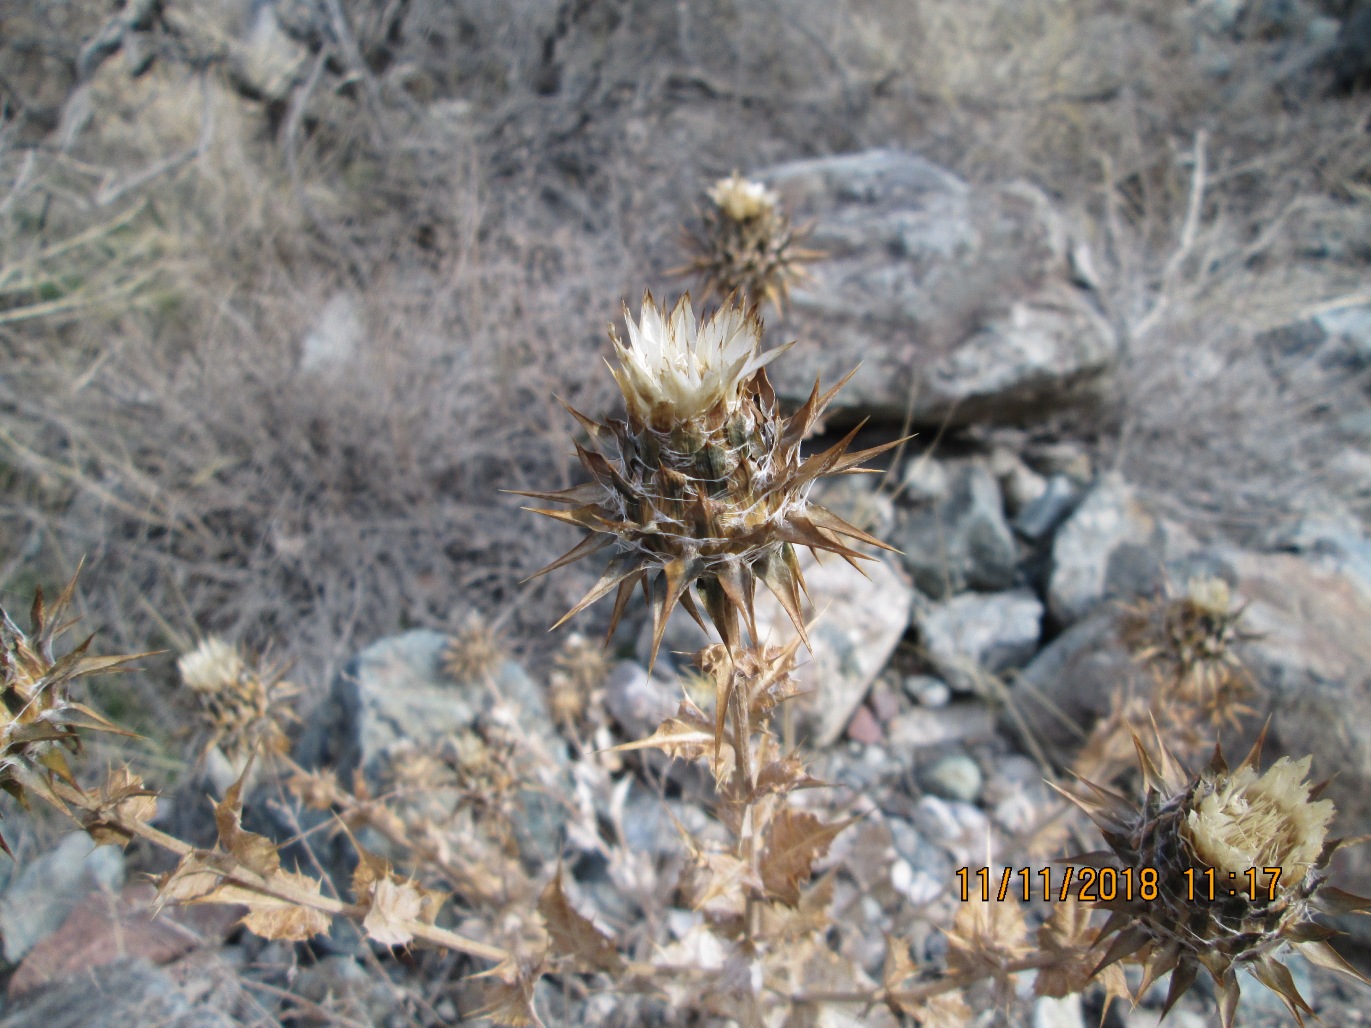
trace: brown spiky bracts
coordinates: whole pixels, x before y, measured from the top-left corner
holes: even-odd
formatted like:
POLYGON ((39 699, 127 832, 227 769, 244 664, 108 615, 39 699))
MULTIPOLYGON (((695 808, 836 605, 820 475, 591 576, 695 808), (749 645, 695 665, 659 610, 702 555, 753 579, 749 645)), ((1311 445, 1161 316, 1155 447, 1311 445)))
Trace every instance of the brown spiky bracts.
POLYGON ((795 228, 780 204, 780 197, 761 183, 745 179, 735 172, 732 176, 717 181, 708 191, 708 203, 700 213, 698 230, 684 230, 684 243, 691 257, 686 265, 672 270, 678 274, 695 274, 702 280, 706 294, 722 298, 735 296, 754 308, 770 302, 780 311, 793 284, 804 278, 804 264, 824 256, 821 252, 803 248, 800 244, 809 230, 795 228))
POLYGON ((1313 914, 1371 910, 1371 901, 1326 885, 1326 865, 1345 840, 1327 838, 1334 812, 1332 801, 1317 799, 1324 785, 1312 786, 1306 780, 1311 758, 1281 758, 1264 773, 1258 773, 1261 738, 1239 766, 1230 769, 1219 748, 1199 775, 1187 774, 1159 738, 1153 755, 1134 737, 1146 787, 1140 807, 1104 787, 1085 782, 1092 795, 1072 798, 1095 821, 1111 849, 1080 859, 1099 868, 1131 869, 1131 895, 1098 904, 1112 912, 1098 939, 1107 948, 1096 970, 1127 958, 1145 967, 1138 997, 1162 974, 1172 973, 1165 1009, 1169 1010, 1204 968, 1215 981, 1223 1025, 1232 1028, 1240 992, 1237 972, 1244 967, 1280 997, 1298 1023, 1310 1009, 1278 955, 1287 944, 1315 963, 1365 981, 1326 941, 1337 932, 1316 923, 1313 914))
POLYGON ((536 574, 545 573, 607 548, 615 552, 599 580, 558 624, 612 591, 616 593, 609 631, 613 634, 635 586, 641 584, 652 608, 653 632, 650 663, 655 661, 669 614, 678 602, 703 626, 696 594, 731 654, 739 648, 741 618, 755 642, 754 581, 759 578, 775 595, 807 643, 800 601, 804 586, 795 547, 832 551, 851 561, 866 557, 849 543, 850 539, 889 550, 882 542, 807 499, 811 485, 822 476, 857 472, 860 464, 897 443, 847 454, 858 428, 824 452, 801 459, 801 443, 843 382, 821 395, 817 382, 806 404, 785 419, 763 368, 786 347, 759 354, 762 325, 755 315, 731 303, 698 324, 687 295, 668 312, 647 295, 637 324, 625 309, 629 340, 626 346, 610 328, 620 367, 611 369, 625 399, 626 418, 598 423, 568 407, 590 436, 592 450, 577 444, 576 453, 593 480, 568 490, 520 494, 572 506, 569 510, 529 508, 593 534, 536 574))
MULTIPOLYGON (((78 791, 64 752, 80 752, 82 731, 96 731, 127 735, 88 706, 71 698, 71 683, 82 677, 127 669, 128 662, 149 654, 96 657, 86 655, 92 636, 61 657, 55 655, 55 641, 76 622, 63 619, 72 601, 76 583, 75 574, 54 603, 46 606, 42 591, 37 589, 31 609, 29 632, 22 631, 6 611, 0 608, 0 787, 26 805, 33 794, 63 809, 72 790, 78 791)), ((0 836, 0 848, 9 853, 9 847, 0 836)))

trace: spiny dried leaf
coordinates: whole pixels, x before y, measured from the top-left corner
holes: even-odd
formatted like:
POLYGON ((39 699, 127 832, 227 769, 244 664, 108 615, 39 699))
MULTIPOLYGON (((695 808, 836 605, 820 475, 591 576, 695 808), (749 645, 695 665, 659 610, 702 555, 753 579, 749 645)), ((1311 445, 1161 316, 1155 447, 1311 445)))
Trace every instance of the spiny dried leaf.
POLYGON ((215 819, 221 844, 243 866, 264 877, 269 877, 278 870, 280 863, 279 851, 274 843, 265 837, 241 828, 242 804, 242 791, 246 780, 251 771, 253 761, 250 759, 241 776, 228 788, 222 801, 215 805, 215 819))
MULTIPOLYGON (((897 992, 903 988, 909 979, 917 976, 919 972, 918 964, 910 955, 910 943, 906 940, 885 933, 886 954, 882 970, 882 986, 889 1000, 891 993, 897 992)), ((892 1001, 892 1012, 899 1013, 906 1011, 897 1001, 892 1001)))
POLYGON ((662 722, 651 737, 615 746, 611 752, 623 752, 648 748, 660 749, 673 759, 690 761, 706 759, 711 765, 731 769, 733 762, 731 744, 716 744, 715 724, 687 697, 680 704, 676 716, 662 722))
POLYGON ((797 789, 817 787, 825 784, 809 774, 800 758, 792 756, 772 760, 765 764, 757 774, 756 783, 750 798, 753 803, 770 793, 785 794, 797 789))
POLYGON ((200 851, 195 851, 183 857, 174 870, 161 876, 157 881, 157 898, 159 903, 188 903, 202 899, 214 891, 222 881, 223 871, 209 862, 208 855, 200 851))
POLYGON ((1030 948, 1027 943, 1027 927, 1020 904, 1012 898, 1002 902, 973 899, 959 906, 947 938, 949 944, 948 968, 955 973, 987 974, 1000 973, 1005 965, 1027 954, 1030 948))
POLYGON ((1113 965, 1092 976, 1095 960, 1089 954, 1099 935, 1099 930, 1090 926, 1091 909, 1072 894, 1064 901, 1054 904, 1053 914, 1039 929, 1037 939, 1039 951, 1056 959, 1039 970, 1035 985, 1035 995, 1060 998, 1083 990, 1094 976, 1103 983, 1110 999, 1128 996, 1127 986, 1121 967, 1113 965))
POLYGON ((826 825, 814 815, 785 808, 778 812, 768 825, 766 846, 761 857, 759 871, 768 894, 787 905, 796 906, 800 897, 800 885, 807 881, 812 873, 813 862, 826 853, 833 839, 855 821, 856 817, 826 825))
MULTIPOLYGON (((901 1010, 911 1016, 920 1028, 964 1028, 974 1021, 973 1011, 965 1002, 959 990, 930 997, 919 1002, 900 1006, 901 1010)), ((899 997, 892 997, 898 1003, 899 997)))
POLYGON ((545 921, 554 952, 574 958, 579 965, 585 968, 617 974, 623 970, 624 962, 614 947, 612 940, 572 906, 566 896, 561 883, 560 867, 541 895, 538 908, 545 921))
POLYGON ((412 881, 395 881, 393 877, 387 876, 373 884, 370 891, 368 911, 363 921, 363 927, 369 939, 386 946, 407 946, 413 939, 412 923, 421 920, 425 903, 424 890, 412 881))
MULTIPOLYGON (((265 894, 253 888, 226 882, 209 894, 199 898, 194 902, 239 904, 248 908, 248 913, 240 922, 255 934, 269 940, 304 941, 329 931, 330 916, 298 901, 265 894)), ((280 885, 310 897, 320 897, 322 883, 302 873, 278 870, 268 878, 267 885, 280 885)))
POLYGON ((157 809, 157 795, 144 787, 143 780, 125 766, 111 771, 95 796, 98 807, 81 811, 81 820, 87 832, 97 844, 114 844, 125 847, 132 838, 132 832, 124 826, 130 823, 145 824, 155 816, 157 809))
POLYGON ((493 968, 471 977, 493 979, 485 994, 485 1005, 472 1016, 487 1017, 496 1024, 510 1028, 544 1028, 544 1024, 538 1016, 533 1005, 534 988, 545 970, 545 963, 541 957, 534 961, 522 961, 511 955, 493 968))

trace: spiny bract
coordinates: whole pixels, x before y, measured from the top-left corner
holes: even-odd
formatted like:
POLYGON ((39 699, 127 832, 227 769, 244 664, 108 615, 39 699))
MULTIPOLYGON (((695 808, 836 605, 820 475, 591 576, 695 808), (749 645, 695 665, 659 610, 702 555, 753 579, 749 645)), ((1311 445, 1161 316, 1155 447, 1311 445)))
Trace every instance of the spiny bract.
POLYGON ((811 485, 821 476, 857 472, 857 465, 897 443, 847 454, 857 428, 825 452, 801 460, 800 444, 844 381, 820 396, 818 382, 806 403, 791 418, 783 418, 764 367, 786 348, 759 354, 762 326, 756 315, 730 303, 699 324, 686 295, 667 313, 648 294, 636 325, 627 309, 628 345, 610 329, 621 367, 611 369, 625 398, 627 418, 599 423, 568 407, 592 439, 593 451, 577 444, 576 453, 594 481, 566 490, 520 494, 573 506, 568 510, 529 509, 590 531, 592 535, 536 574, 541 575, 611 546, 616 551, 598 582, 557 624, 617 589, 609 632, 617 626, 635 585, 641 583, 654 615, 651 662, 655 660, 670 611, 679 603, 703 626, 703 620, 690 590, 693 585, 730 653, 739 647, 739 613, 755 642, 754 579, 759 577, 777 597, 802 637, 806 637, 799 599, 804 586, 794 546, 831 551, 851 561, 865 556, 840 537, 890 549, 877 539, 807 499, 811 485))
POLYGON ((1257 772, 1262 738, 1238 767, 1230 770, 1219 748, 1198 776, 1187 775, 1158 736, 1156 761, 1135 735, 1134 740, 1146 784, 1145 798, 1138 808, 1113 791, 1085 782, 1095 795, 1089 799, 1072 798, 1096 823, 1112 850, 1080 859, 1101 868, 1130 869, 1140 882, 1145 870, 1157 877, 1155 899, 1136 895, 1098 904, 1112 912, 1099 937, 1110 944, 1097 970, 1127 957, 1145 966, 1138 997, 1161 975, 1171 972, 1167 1011, 1192 984, 1202 966, 1216 982, 1223 1026, 1232 1027, 1240 993, 1236 971, 1244 967, 1280 997, 1297 1022, 1312 1011, 1276 954, 1288 943, 1314 963, 1367 981, 1325 941, 1337 933, 1313 921, 1314 911, 1334 914, 1371 910, 1371 901, 1325 884, 1327 864, 1346 840, 1326 838, 1334 812, 1332 801, 1316 799, 1323 788, 1306 782, 1310 759, 1281 758, 1262 775, 1257 772), (1265 869, 1281 868, 1274 883, 1265 869))

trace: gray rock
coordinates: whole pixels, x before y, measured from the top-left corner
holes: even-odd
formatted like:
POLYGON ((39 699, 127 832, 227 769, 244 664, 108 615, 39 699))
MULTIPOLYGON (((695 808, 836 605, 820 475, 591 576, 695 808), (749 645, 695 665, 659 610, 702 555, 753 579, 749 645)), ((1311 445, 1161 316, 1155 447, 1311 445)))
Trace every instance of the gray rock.
POLYGON ((1183 529, 1152 514, 1137 496, 1134 490, 1116 472, 1103 475, 1057 533, 1053 545, 1053 567, 1048 588, 1048 608, 1053 617, 1061 624, 1071 624, 1104 599, 1154 592, 1161 584, 1164 564, 1196 549, 1195 541, 1183 529))
POLYGON ((776 365, 778 393, 802 401, 817 375, 830 382, 863 364, 834 404, 898 423, 911 408, 916 423, 1016 417, 1088 395, 1114 364, 1117 340, 1070 282, 1066 235, 1044 194, 1030 186, 974 187, 916 155, 888 149, 787 163, 761 175, 792 204, 797 220, 816 223, 810 243, 828 255, 812 267, 812 279, 794 292, 791 315, 777 332, 824 343, 798 344, 785 366, 776 365))
POLYGON ((976 702, 954 704, 936 709, 919 708, 901 713, 886 728, 890 751, 904 759, 912 759, 921 748, 988 739, 995 735, 995 718, 987 706, 976 702))
POLYGON ((919 631, 924 653, 941 677, 951 686, 962 691, 977 691, 981 677, 987 672, 995 673, 1026 663, 1036 650, 1040 638, 1043 606, 1030 589, 993 594, 967 593, 939 602, 926 602, 916 605, 914 621, 919 631))
MULTIPOLYGON (((718 633, 706 619, 708 630, 702 629, 681 606, 677 605, 669 615, 653 672, 657 676, 666 678, 692 667, 690 657, 700 649, 719 641, 718 633)), ((652 631, 652 619, 647 617, 640 629, 634 644, 634 655, 639 665, 646 669, 651 653, 652 631)))
POLYGON ((949 487, 944 497, 932 504, 900 511, 892 541, 902 552, 902 559, 919 589, 932 597, 943 597, 969 589, 998 590, 1013 586, 1017 553, 1013 537, 1006 522, 999 487, 989 470, 977 463, 962 463, 948 467, 949 487))
MULTIPOLYGON (((862 573, 830 554, 820 563, 807 554, 799 559, 810 594, 822 604, 823 614, 807 628, 813 648, 811 659, 800 664, 795 673, 804 696, 797 698, 798 728, 817 747, 825 747, 839 738, 876 676, 883 670, 907 628, 914 591, 888 558, 862 561, 862 573)), ((757 626, 762 637, 778 645, 793 637, 795 629, 775 598, 764 588, 759 588, 756 602, 757 626)))
POLYGON ((983 776, 978 764, 966 754, 951 754, 940 759, 920 773, 921 785, 930 792, 943 798, 968 803, 974 803, 982 792, 983 776))
POLYGON ((910 675, 902 679, 901 687, 910 699, 924 707, 935 708, 946 706, 951 698, 951 689, 944 681, 933 676, 925 675, 910 675))
POLYGON ((168 972, 141 958, 100 965, 67 981, 43 986, 10 1009, 0 1021, 0 1028, 126 1028, 130 1025, 156 1025, 160 1028, 231 1028, 238 1023, 228 1014, 208 1005, 196 1006, 189 997, 200 989, 179 987, 168 972))
MULTIPOLYGON (((328 700, 311 720, 296 747, 295 758, 304 768, 330 767, 346 782, 360 768, 373 788, 381 787, 390 760, 418 750, 438 753, 473 736, 472 731, 487 725, 509 730, 519 739, 530 762, 530 779, 519 789, 518 802, 523 815, 513 825, 521 853, 533 862, 556 858, 567 815, 561 797, 566 787, 566 748, 553 727, 542 690, 516 661, 504 660, 483 680, 458 681, 443 670, 443 656, 450 639, 433 630, 415 630, 376 641, 358 654, 336 677, 328 700)), ((267 804, 253 804, 252 817, 261 818, 254 830, 277 836, 290 832, 267 804)), ((340 843, 327 856, 337 869, 351 864, 347 848, 340 843)), ((385 853, 385 843, 376 835, 368 844, 385 853)), ((446 792, 430 798, 440 806, 449 802, 446 792)), ((298 861, 302 854, 284 854, 298 861)))
POLYGON ((901 481, 903 497, 909 502, 918 503, 941 500, 948 496, 949 482, 947 471, 943 462, 924 454, 910 459, 907 463, 901 481))
POLYGON ((862 475, 823 480, 815 489, 813 495, 817 503, 879 539, 887 541, 891 538, 896 518, 895 507, 888 493, 879 488, 883 478, 875 475, 862 475))
MULTIPOLYGON (((1041 744, 1049 754, 1065 753, 1078 745, 1095 720, 1107 713, 1114 691, 1127 688, 1146 689, 1145 679, 1118 637, 1117 611, 1107 605, 1092 612, 1050 643, 1021 671, 1013 688, 1014 711, 1032 738, 1041 744)), ((1005 727, 1017 734, 1019 727, 1007 721, 1005 727)))
POLYGON ((564 757, 564 748, 553 729, 542 690, 517 662, 506 660, 492 673, 493 690, 483 682, 453 680, 442 671, 443 654, 450 640, 444 634, 424 628, 376 641, 358 654, 334 680, 329 701, 310 722, 297 747, 296 758, 304 767, 333 767, 345 781, 360 766, 368 776, 376 776, 392 753, 403 747, 434 747, 484 718, 514 718, 525 735, 556 757, 564 757))
POLYGON ((992 468, 1001 486, 1006 512, 1016 516, 1026 506, 1041 498, 1048 488, 1047 480, 1028 466, 1014 452, 1000 449, 992 457, 992 468))
POLYGON ((1072 510, 1080 495, 1080 490, 1076 483, 1065 475, 1057 474, 1048 479, 1043 492, 1020 509, 1013 523, 1013 528, 1026 538, 1035 541, 1045 538, 1059 526, 1072 510))
POLYGON ((24 865, 0 899, 0 931, 3 935, 5 960, 16 964, 36 943, 58 929, 86 896, 96 890, 115 893, 122 887, 124 879, 124 860, 122 851, 116 846, 97 846, 84 831, 65 835, 56 848, 24 865))
POLYGON ((918 801, 912 815, 913 825, 922 836, 945 850, 960 864, 969 861, 973 855, 979 853, 983 860, 990 827, 987 818, 980 810, 970 804, 926 795, 918 801))
POLYGON ((643 666, 631 661, 621 661, 614 666, 606 680, 604 691, 605 707, 628 737, 635 739, 644 738, 652 734, 662 721, 676 714, 683 695, 679 685, 648 674, 643 666))

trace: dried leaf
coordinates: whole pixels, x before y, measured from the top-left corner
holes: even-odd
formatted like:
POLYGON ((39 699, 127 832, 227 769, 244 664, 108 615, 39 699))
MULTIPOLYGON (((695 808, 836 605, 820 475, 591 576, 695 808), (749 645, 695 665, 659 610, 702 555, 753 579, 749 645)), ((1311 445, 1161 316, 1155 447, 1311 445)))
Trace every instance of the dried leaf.
POLYGON ((903 988, 907 980, 918 974, 918 965, 910 954, 909 941, 892 936, 887 933, 885 937, 887 950, 882 970, 882 986, 886 993, 886 1000, 893 1013, 912 1013, 912 1009, 907 1005, 900 1002, 897 996, 893 995, 903 988))
POLYGON ((534 987, 546 968, 541 959, 532 963, 510 956, 493 968, 472 978, 494 978, 485 995, 485 1005, 474 1016, 488 1018, 496 1024, 513 1028, 545 1028, 533 1005, 534 987))
POLYGON ((1012 898, 1002 902, 973 899, 960 905, 954 917, 952 929, 946 933, 949 945, 948 966, 953 973, 987 974, 999 972, 1005 964, 1029 953, 1026 922, 1019 903, 1012 898))
POLYGON ((803 763, 798 757, 791 756, 767 762, 758 773, 751 798, 754 803, 763 796, 773 793, 786 794, 796 789, 816 787, 823 783, 809 775, 803 763))
POLYGON ((959 990, 934 996, 904 1009, 912 1016, 920 1028, 964 1028, 974 1020, 973 1012, 963 1000, 959 990))
POLYGON ((374 883, 370 895, 370 907, 363 921, 363 927, 370 939, 383 945, 394 946, 407 946, 414 939, 409 924, 420 919, 424 905, 423 890, 413 882, 396 882, 390 876, 374 883))
POLYGON ((560 868, 541 895, 538 909, 543 916, 556 953, 574 957, 580 966, 614 974, 623 971, 624 963, 610 939, 589 920, 572 907, 562 888, 560 868))
MULTIPOLYGON (((1055 904, 1052 915, 1039 929, 1037 939, 1040 951, 1055 958, 1053 962, 1039 970, 1035 985, 1035 995, 1059 998, 1082 990, 1091 979, 1096 960, 1087 956, 1100 934, 1097 929, 1090 926, 1091 908, 1082 903, 1073 895, 1055 904)), ((1121 976, 1121 969, 1115 964, 1102 973, 1116 972, 1121 976)))
POLYGON ((243 830, 241 826, 242 804, 242 789, 254 763, 250 758, 241 776, 226 792, 223 800, 215 806, 215 819, 221 843, 237 861, 247 868, 265 878, 270 878, 280 867, 280 858, 276 845, 263 836, 243 830))
POLYGON ((198 900, 213 892, 223 878, 223 873, 209 863, 202 852, 197 851, 186 855, 174 870, 157 879, 157 894, 159 903, 186 903, 198 900))
POLYGON ((146 824, 157 812, 157 799, 155 793, 145 788, 141 777, 132 773, 127 766, 111 771, 95 796, 98 805, 95 809, 83 811, 81 815, 82 822, 88 833, 97 844, 113 844, 124 846, 131 840, 132 834, 124 825, 129 823, 146 824))
POLYGON ((793 907, 800 899, 799 886, 810 878, 814 861, 825 854, 834 838, 857 819, 853 818, 831 824, 825 824, 812 814, 794 811, 787 808, 777 813, 769 825, 766 846, 760 860, 760 873, 767 892, 776 899, 793 907))
MULTIPOLYGON (((248 907, 248 913, 242 920, 242 924, 255 934, 270 940, 305 941, 314 936, 328 933, 331 919, 329 915, 295 901, 265 894, 252 888, 229 883, 221 885, 211 893, 196 900, 203 903, 232 903, 248 907)), ((320 896, 321 883, 302 873, 277 870, 267 884, 279 884, 311 896, 320 896)))

